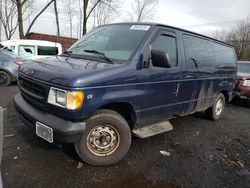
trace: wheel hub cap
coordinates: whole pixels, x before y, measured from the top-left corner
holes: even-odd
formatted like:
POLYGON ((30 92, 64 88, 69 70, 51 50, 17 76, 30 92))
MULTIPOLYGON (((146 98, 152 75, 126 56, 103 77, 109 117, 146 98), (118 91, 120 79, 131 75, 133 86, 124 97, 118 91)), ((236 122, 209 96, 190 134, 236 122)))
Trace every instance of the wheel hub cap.
POLYGON ((4 84, 6 81, 6 76, 2 74, 0 74, 0 84, 4 84))
POLYGON ((223 107, 223 103, 221 99, 219 99, 216 104, 215 108, 215 112, 217 116, 221 114, 223 107))
POLYGON ((116 129, 110 126, 106 125, 104 126, 98 126, 91 130, 87 137, 87 145, 89 150, 94 154, 98 156, 106 156, 112 154, 117 148, 119 144, 120 140, 120 139, 119 135, 116 129))

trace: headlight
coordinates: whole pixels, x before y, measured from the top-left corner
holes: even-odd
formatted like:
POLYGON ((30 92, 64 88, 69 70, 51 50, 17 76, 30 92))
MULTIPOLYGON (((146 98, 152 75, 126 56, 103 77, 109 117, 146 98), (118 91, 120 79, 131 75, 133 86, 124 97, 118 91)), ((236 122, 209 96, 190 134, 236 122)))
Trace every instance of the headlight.
POLYGON ((80 108, 83 102, 84 96, 83 92, 79 91, 74 91, 70 92, 67 92, 67 101, 66 103, 67 109, 72 109, 72 110, 80 108))
POLYGON ((72 110, 74 110, 79 109, 82 105, 84 98, 84 93, 81 91, 67 91, 51 87, 49 92, 48 99, 48 103, 65 108, 72 110))
POLYGON ((242 86, 250 86, 250 80, 244 80, 242 86))

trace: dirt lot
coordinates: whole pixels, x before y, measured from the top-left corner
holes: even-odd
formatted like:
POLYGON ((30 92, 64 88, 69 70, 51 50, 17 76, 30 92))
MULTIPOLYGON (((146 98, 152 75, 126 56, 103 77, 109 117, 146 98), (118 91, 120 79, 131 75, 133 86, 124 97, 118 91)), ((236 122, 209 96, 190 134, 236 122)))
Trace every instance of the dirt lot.
POLYGON ((61 148, 50 144, 36 137, 33 132, 20 121, 12 103, 13 96, 18 91, 16 85, 0 89, 0 106, 5 107, 4 116, 4 147, 2 172, 4 187, 90 187, 94 188, 103 187, 128 188, 153 187, 159 188, 192 187, 205 187, 209 188, 220 187, 250 187, 250 108, 243 103, 235 104, 228 104, 223 118, 216 122, 210 121, 205 118, 204 114, 199 114, 175 119, 171 121, 174 127, 173 131, 149 138, 145 139, 133 139, 131 148, 125 159, 115 165, 107 167, 96 167, 90 166, 84 163, 80 163, 72 145, 66 145, 61 148), (170 156, 165 156, 160 153, 161 150, 170 152, 170 156))

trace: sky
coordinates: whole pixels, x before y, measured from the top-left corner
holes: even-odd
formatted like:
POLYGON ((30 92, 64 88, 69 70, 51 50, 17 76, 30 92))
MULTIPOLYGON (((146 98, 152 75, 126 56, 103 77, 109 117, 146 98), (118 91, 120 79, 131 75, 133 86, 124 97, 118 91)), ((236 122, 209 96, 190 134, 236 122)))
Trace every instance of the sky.
MULTIPOLYGON (((250 0, 158 0, 158 5, 156 6, 155 15, 151 21, 161 23, 178 27, 204 34, 213 32, 219 30, 226 30, 235 27, 237 23, 246 19, 248 15, 250 18, 250 0)), ((53 10, 53 7, 50 7, 47 11, 43 13, 41 17, 37 21, 33 27, 32 32, 36 32, 49 34, 56 35, 56 28, 53 10)), ((67 11, 65 7, 64 1, 61 0, 61 4, 59 6, 59 13, 61 26, 61 34, 64 36, 69 36, 69 27, 67 21, 67 11)), ((111 22, 120 22, 129 20, 127 12, 129 12, 131 8, 131 4, 133 0, 127 0, 122 2, 122 5, 119 11, 121 13, 111 22)), ((35 11, 41 9, 45 1, 40 0, 36 0, 33 6, 35 11)), ((78 29, 80 27, 77 27, 78 21, 77 15, 75 14, 74 21, 75 26, 73 32, 73 37, 77 37, 78 29)), ((92 28, 92 23, 89 23, 88 28, 92 28)), ((18 38, 18 34, 15 34, 14 38, 18 38)), ((73 1, 77 2, 79 1, 75 0, 73 1)))

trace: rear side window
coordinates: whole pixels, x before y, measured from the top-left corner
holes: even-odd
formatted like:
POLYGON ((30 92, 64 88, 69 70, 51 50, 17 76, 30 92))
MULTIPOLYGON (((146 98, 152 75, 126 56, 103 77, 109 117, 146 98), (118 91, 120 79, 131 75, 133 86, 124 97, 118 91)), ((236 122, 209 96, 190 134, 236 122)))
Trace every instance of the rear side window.
POLYGON ((151 45, 152 49, 158 50, 166 52, 169 56, 171 67, 175 67, 177 64, 177 51, 176 42, 176 38, 171 36, 161 34, 155 39, 151 45))
POLYGON ((52 47, 38 46, 38 55, 49 55, 47 56, 52 55, 57 55, 58 53, 58 48, 56 47, 52 47))
POLYGON ((233 48, 229 47, 216 43, 214 43, 214 47, 215 53, 216 64, 235 64, 236 60, 235 55, 233 48))
POLYGON ((197 68, 202 69, 206 69, 213 66, 214 62, 214 52, 212 42, 211 42, 208 40, 200 38, 187 35, 184 35, 184 45, 186 56, 186 60, 188 68, 195 69, 197 68))
POLYGON ((18 48, 19 56, 23 58, 27 58, 35 55, 35 46, 27 45, 20 45, 18 48))

